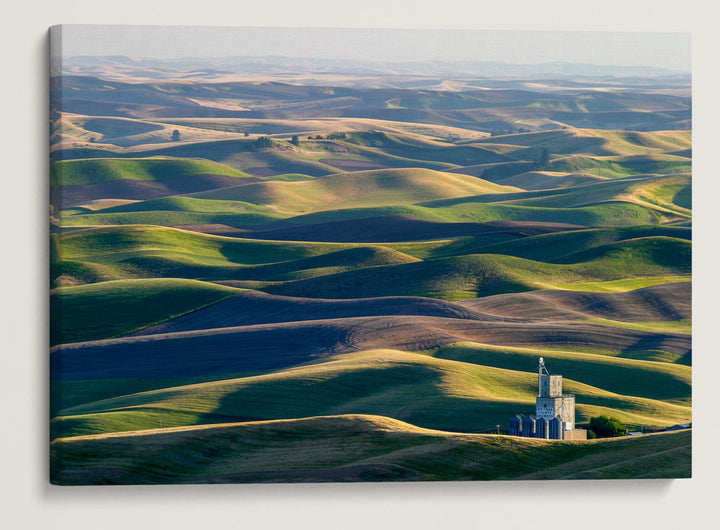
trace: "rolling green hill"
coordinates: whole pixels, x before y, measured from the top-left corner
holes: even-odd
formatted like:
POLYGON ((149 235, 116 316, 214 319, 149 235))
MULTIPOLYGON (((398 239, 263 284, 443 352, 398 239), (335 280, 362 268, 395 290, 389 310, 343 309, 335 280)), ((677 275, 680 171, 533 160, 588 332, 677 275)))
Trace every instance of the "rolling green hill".
POLYGON ((146 212, 111 213, 81 214, 62 219, 62 226, 69 227, 83 227, 129 225, 151 225, 172 227, 176 226, 191 225, 219 224, 236 228, 249 228, 266 224, 278 220, 278 216, 272 214, 251 212, 241 213, 186 212, 177 211, 150 211, 146 212))
MULTIPOLYGON (((127 395, 63 409, 52 423, 53 437, 158 428, 184 425, 303 417, 338 414, 380 414, 428 428, 465 432, 481 432, 505 423, 515 412, 534 409, 534 397, 537 392, 537 374, 432 357, 414 353, 389 350, 375 350, 335 356, 331 359, 262 375, 194 384, 127 395), (420 392, 424 399, 416 400, 420 392)), ((601 413, 619 414, 624 422, 668 425, 689 419, 689 367, 627 359, 620 360, 594 355, 574 357, 568 353, 566 366, 577 369, 584 379, 567 377, 565 386, 576 393, 578 422, 601 413), (622 394, 583 383, 585 377, 632 393, 622 394), (618 382, 602 379, 614 371, 622 374, 618 382), (658 388, 657 381, 667 381, 667 388, 658 388), (594 373, 598 367, 606 369, 594 373)), ((485 359, 481 355, 469 350, 468 360, 485 359)))
POLYGON ((355 247, 359 245, 337 243, 285 242, 250 240, 202 234, 183 230, 149 225, 94 228, 72 231, 60 236, 61 259, 88 260, 109 263, 116 263, 128 258, 148 253, 157 253, 171 257, 185 258, 199 264, 216 265, 241 264, 252 265, 278 262, 313 256, 355 247))
POLYGON ((589 227, 615 227, 659 224, 670 219, 674 220, 685 218, 678 215, 664 213, 642 205, 623 202, 615 202, 575 208, 557 208, 478 203, 472 196, 466 203, 460 199, 450 206, 430 206, 407 205, 351 208, 338 210, 332 209, 292 217, 285 225, 294 224, 309 224, 386 216, 401 216, 413 219, 435 222, 475 222, 482 223, 494 221, 521 221, 545 223, 552 222, 570 224, 589 227))
POLYGON ((688 215, 689 177, 610 181, 569 189, 518 193, 509 188, 491 188, 476 179, 460 184, 419 178, 414 173, 408 180, 395 174, 387 181, 378 175, 353 177, 349 174, 302 182, 267 182, 204 192, 192 197, 170 197, 104 208, 94 213, 79 211, 62 219, 65 226, 86 226, 112 224, 159 224, 165 226, 206 223, 219 223, 240 228, 262 225, 290 215, 292 223, 303 224, 399 214, 414 219, 442 222, 485 222, 499 220, 559 222, 589 226, 632 226, 665 222, 684 218, 688 215), (423 202, 426 197, 444 195, 461 195, 453 199, 439 199, 423 202), (484 190, 481 195, 461 196, 480 189, 484 190), (311 215, 301 213, 316 210, 311 215))
MULTIPOLYGON (((517 187, 528 191, 552 189, 567 188, 593 183, 604 179, 605 178, 585 173, 573 173, 546 171, 526 171, 528 172, 514 174, 506 178, 493 180, 499 184, 517 187)), ((477 171, 468 171, 469 168, 460 168, 456 171, 467 174, 473 174, 477 171)), ((484 169, 479 171, 481 177, 484 173, 484 169)))
POLYGON ((630 188, 631 197, 639 203, 651 204, 686 215, 690 215, 692 206, 692 195, 691 178, 688 174, 678 176, 661 178, 654 182, 639 184, 630 188))
MULTIPOLYGON (((486 148, 482 145, 454 145, 436 141, 423 140, 407 135, 374 131, 361 131, 347 134, 347 140, 342 144, 354 144, 371 148, 377 152, 389 153, 396 156, 411 160, 434 161, 454 165, 465 165, 485 163, 503 162, 508 160, 507 157, 486 148)), ((407 168, 413 164, 406 164, 407 168)), ((366 153, 370 150, 366 149, 366 153)))
MULTIPOLYGON (((670 153, 690 148, 691 144, 691 131, 660 131, 646 132, 591 129, 559 129, 551 131, 542 131, 508 136, 506 142, 518 148, 510 155, 517 159, 534 160, 542 147, 547 147, 552 154, 582 154, 606 156, 641 155, 647 154, 670 153)), ((479 145, 497 142, 497 138, 491 137, 474 142, 479 145)))
POLYGON ((151 210, 110 213, 97 213, 87 214, 80 212, 70 217, 64 217, 61 222, 63 227, 88 227, 126 225, 152 225, 168 227, 181 227, 185 225, 219 224, 242 229, 264 225, 280 219, 278 215, 256 211, 250 211, 237 213, 225 212, 205 212, 166 210, 151 210))
POLYGON ((690 175, 683 174, 674 176, 649 176, 645 175, 615 179, 601 180, 568 188, 552 189, 500 194, 486 194, 475 197, 468 197, 430 201, 421 205, 433 207, 442 207, 469 202, 515 205, 523 206, 566 208, 578 207, 623 201, 640 204, 651 207, 670 208, 678 213, 689 214, 688 210, 680 213, 679 205, 674 204, 675 196, 679 194, 681 198, 690 191, 690 175))
MULTIPOLYGON (((575 381, 581 381, 585 384, 623 395, 634 395, 671 402, 677 404, 689 404, 691 395, 691 367, 665 362, 657 362, 632 358, 616 357, 595 353, 585 353, 552 349, 537 350, 528 348, 502 347, 467 342, 447 345, 437 349, 432 355, 438 358, 448 359, 480 365, 520 371, 536 362, 538 355, 542 355, 557 373, 572 374, 575 381)), ((576 391, 575 382, 566 382, 564 388, 571 393, 576 391)), ((593 402, 586 397, 588 389, 577 389, 578 393, 583 393, 583 401, 587 403, 593 402)))
POLYGON ((294 214, 323 210, 331 206, 335 209, 368 206, 386 206, 408 204, 442 198, 467 196, 483 193, 501 193, 515 190, 463 175, 439 172, 420 168, 398 170, 383 170, 343 173, 312 180, 296 182, 280 182, 274 181, 252 184, 233 189, 217 190, 199 193, 193 196, 206 199, 239 200, 270 207, 279 212, 294 214))
POLYGON ((662 236, 680 239, 690 240, 692 234, 689 228, 653 225, 649 226, 606 228, 566 231, 557 233, 536 235, 488 245, 483 237, 460 239, 446 246, 433 248, 431 257, 441 257, 451 255, 474 254, 482 253, 503 254, 539 261, 556 262, 565 256, 600 246, 631 239, 662 236))
POLYGON ((692 171, 690 159, 673 155, 639 155, 601 158, 578 155, 569 157, 551 160, 549 167, 550 171, 558 171, 574 173, 583 172, 606 177, 615 178, 641 174, 663 174, 688 173, 692 171))
MULTIPOLYGON (((146 276, 228 279, 270 279, 291 272, 322 276, 267 287, 268 292, 297 296, 340 298, 399 295, 463 297, 546 288, 551 285, 660 276, 679 276, 690 272, 690 242, 668 235, 688 236, 686 228, 639 229, 620 231, 580 231, 530 237, 494 246, 504 254, 463 255, 473 252, 477 241, 472 238, 432 242, 374 244, 265 241, 214 236, 174 229, 149 226, 127 226, 79 230, 59 236, 63 273, 85 283, 82 270, 74 271, 73 267, 100 267, 100 279, 136 278, 146 276), (353 258, 358 260, 354 271, 342 272, 332 267, 353 267, 353 258), (516 255, 556 262, 533 261, 516 255), (434 256, 450 256, 430 260, 434 256)), ((283 278, 287 280, 302 278, 302 274, 283 278)))
POLYGON ((585 254, 574 254, 571 264, 552 264, 504 255, 487 254, 458 256, 354 271, 266 287, 267 292, 283 295, 328 298, 351 298, 396 295, 409 295, 439 297, 451 300, 509 292, 519 292, 563 284, 598 282, 639 277, 668 276, 669 282, 679 275, 690 273, 690 245, 688 241, 660 236, 620 242, 590 250, 585 254))
POLYGON ((60 247, 59 269, 54 275, 64 277, 66 282, 85 283, 105 280, 153 277, 211 279, 261 279, 289 273, 306 271, 305 276, 380 265, 414 262, 419 259, 387 246, 363 244, 269 241, 223 237, 158 226, 123 226, 84 229, 53 236, 60 247))
POLYGON ((112 281, 80 286, 55 288, 50 295, 50 310, 53 315, 50 334, 50 345, 74 342, 103 339, 128 333, 137 329, 169 319, 222 300, 242 291, 234 288, 190 280, 172 279, 142 279, 136 280, 112 281))
POLYGON ((144 181, 165 180, 196 175, 210 174, 241 178, 250 177, 247 174, 222 164, 206 160, 167 157, 165 158, 113 158, 70 160, 59 161, 51 164, 50 180, 51 186, 69 186, 85 184, 94 184, 119 180, 139 180, 144 181))
POLYGON ((544 479, 690 477, 691 431, 684 431, 621 439, 610 439, 560 444, 549 441, 480 435, 465 435, 421 429, 403 422, 377 416, 346 415, 340 416, 157 430, 144 433, 80 437, 56 441, 51 444, 51 481, 55 484, 111 484, 334 481, 488 480, 540 478, 544 479))
POLYGON ((249 203, 240 201, 210 200, 206 200, 183 196, 175 196, 158 199, 134 202, 102 209, 98 211, 105 213, 162 211, 201 212, 224 213, 250 212, 257 213, 269 213, 267 208, 249 203))
POLYGON ((609 154, 626 155, 665 153, 669 154, 691 148, 692 136, 691 131, 660 131, 646 132, 590 129, 581 132, 599 137, 605 141, 603 146, 609 154))

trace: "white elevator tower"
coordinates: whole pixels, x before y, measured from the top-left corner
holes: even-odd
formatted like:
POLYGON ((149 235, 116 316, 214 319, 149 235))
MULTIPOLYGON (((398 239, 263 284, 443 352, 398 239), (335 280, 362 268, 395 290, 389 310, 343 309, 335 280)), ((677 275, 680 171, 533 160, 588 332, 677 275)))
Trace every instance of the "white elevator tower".
POLYGON ((544 364, 544 359, 540 356, 538 371, 538 395, 536 399, 536 418, 550 421, 557 417, 563 422, 563 427, 565 431, 572 431, 575 427, 575 396, 571 394, 562 394, 562 375, 550 375, 544 364))

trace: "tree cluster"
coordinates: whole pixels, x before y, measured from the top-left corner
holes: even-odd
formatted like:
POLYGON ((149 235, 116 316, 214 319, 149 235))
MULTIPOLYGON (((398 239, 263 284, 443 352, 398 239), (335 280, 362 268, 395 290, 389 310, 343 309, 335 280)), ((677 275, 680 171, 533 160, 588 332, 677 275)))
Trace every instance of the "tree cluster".
POLYGON ((540 154, 538 159, 533 162, 533 169, 548 169, 550 164, 550 155, 549 151, 547 147, 543 147, 540 154))
POLYGON ((602 438, 622 436, 626 434, 627 430, 624 424, 619 420, 617 418, 605 416, 599 416, 590 418, 588 430, 593 432, 598 438, 602 438))
POLYGON ((369 130, 371 131, 357 132, 356 136, 360 142, 364 145, 371 147, 382 147, 390 145, 392 142, 391 138, 385 133, 381 131, 369 130))
POLYGON ((253 144, 254 150, 272 147, 273 145, 273 140, 267 136, 263 136, 258 138, 252 142, 253 144))

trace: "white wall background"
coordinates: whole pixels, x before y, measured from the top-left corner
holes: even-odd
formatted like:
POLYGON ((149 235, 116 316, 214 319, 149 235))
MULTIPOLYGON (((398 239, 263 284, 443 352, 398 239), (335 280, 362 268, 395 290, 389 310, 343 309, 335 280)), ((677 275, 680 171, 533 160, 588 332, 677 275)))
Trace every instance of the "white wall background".
POLYGON ((561 518, 583 529, 642 527, 656 529, 684 527, 711 528, 720 516, 717 448, 720 432, 714 400, 720 353, 713 338, 717 312, 713 299, 719 295, 714 273, 718 262, 717 209, 718 175, 716 127, 720 125, 717 101, 717 9, 703 0, 610 0, 591 2, 560 0, 494 2, 447 0, 358 0, 354 2, 321 0, 122 0, 118 1, 44 0, 4 5, 1 34, 2 52, 0 144, 2 148, 0 211, 0 273, 2 298, 0 320, 0 445, 0 520, 5 528, 87 529, 202 528, 321 528, 346 529, 490 527, 519 528, 546 509, 557 519, 559 506, 571 507, 561 518), (695 307, 694 316, 694 476, 691 480, 483 483, 210 486, 71 488, 50 487, 47 481, 47 344, 46 223, 48 196, 46 182, 47 27, 60 23, 449 28, 623 31, 692 31, 694 66, 695 307), (566 496, 566 502, 556 504, 557 495, 566 496))

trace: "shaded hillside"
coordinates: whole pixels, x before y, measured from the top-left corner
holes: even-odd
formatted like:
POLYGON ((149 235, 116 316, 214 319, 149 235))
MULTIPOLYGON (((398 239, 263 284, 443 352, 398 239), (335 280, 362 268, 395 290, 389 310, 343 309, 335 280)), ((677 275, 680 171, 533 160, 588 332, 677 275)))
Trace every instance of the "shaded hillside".
MULTIPOLYGON (((60 416, 51 423, 52 437, 157 428, 159 422, 168 427, 222 422, 307 417, 326 414, 375 412, 426 427, 448 431, 475 432, 489 430, 518 411, 532 408, 536 391, 537 375, 516 369, 534 355, 528 348, 496 347, 472 343, 461 343, 441 347, 432 356, 383 349, 336 355, 331 359, 277 370, 259 375, 236 376, 237 372, 196 383, 190 374, 166 380, 165 388, 142 388, 142 383, 153 385, 153 379, 85 379, 85 392, 78 395, 68 379, 60 416), (98 388, 96 401, 88 401, 92 387, 98 388), (504 350, 513 354, 504 367, 502 356, 504 350)), ((635 423, 652 421, 672 425, 689 413, 690 368, 671 364, 558 351, 548 356, 568 373, 576 373, 589 383, 566 379, 565 387, 576 394, 579 419, 618 408, 621 420, 635 423)))
MULTIPOLYGON (((484 223, 444 222, 433 222, 400 215, 340 220, 280 228, 261 228, 252 232, 252 237, 259 239, 294 241, 359 242, 391 242, 425 240, 466 236, 482 237, 487 243, 515 239, 533 235, 575 229, 579 226, 556 223, 535 223, 516 221, 500 221, 484 223)), ((279 226, 292 224, 277 222, 279 226)))
POLYGON ((691 304, 692 286, 690 282, 684 282, 653 286, 623 293, 591 293, 570 291, 550 290, 499 295, 463 301, 461 305, 485 313, 507 318, 575 319, 602 318, 625 322, 672 321, 691 318, 691 304))
POLYGON ((621 293, 595 293, 554 290, 548 290, 498 295, 456 302, 416 297, 402 297, 337 300, 285 297, 256 292, 242 293, 208 307, 135 332, 130 335, 142 335, 269 323, 384 315, 410 315, 473 319, 486 322, 537 319, 549 320, 566 319, 576 320, 601 319, 623 322, 640 322, 668 323, 691 318, 691 282, 684 282, 654 286, 621 293))
POLYGON ((561 283, 615 280, 624 278, 684 274, 690 271, 690 243, 682 240, 658 237, 640 239, 603 246, 564 259, 565 265, 553 264, 500 255, 470 255, 437 259, 386 267, 380 267, 336 274, 267 287, 266 291, 276 294, 323 298, 361 298, 377 296, 406 295, 434 296, 449 299, 465 293, 464 298, 511 292, 522 292, 561 283))
POLYGON ((196 197, 207 199, 238 200, 271 207, 278 211, 295 214, 327 209, 328 205, 338 208, 409 204, 441 198, 471 196, 480 193, 503 193, 517 190, 494 184, 472 177, 417 168, 396 170, 383 170, 343 173, 306 181, 292 182, 273 181, 195 194, 196 197))
POLYGON ((98 436, 55 441, 51 447, 51 481, 57 484, 103 484, 265 482, 319 482, 411 480, 482 480, 544 478, 616 478, 689 477, 691 473, 689 462, 691 435, 689 431, 644 436, 640 438, 567 443, 561 447, 555 442, 480 435, 460 435, 422 429, 383 417, 353 415, 294 420, 160 430, 116 436, 98 436), (168 446, 180 449, 168 454, 168 446), (304 455, 302 461, 297 461, 296 454, 304 455))
POLYGON ((53 315, 50 332, 50 345, 108 338, 126 334, 137 329, 199 309, 239 293, 238 289, 190 280, 172 279, 143 279, 139 280, 113 281, 74 287, 60 287, 50 291, 50 310, 53 315))
POLYGON ((410 315, 483 320, 491 321, 497 318, 453 302, 417 297, 397 297, 342 300, 330 300, 277 296, 259 292, 247 292, 182 317, 172 319, 160 324, 148 327, 129 335, 133 336, 206 329, 309 320, 323 320, 352 317, 390 315, 410 315))
POLYGON ((108 198, 123 199, 147 199, 237 185, 239 181, 253 181, 251 176, 229 167, 206 160, 162 159, 88 159, 56 162, 51 165, 50 183, 51 187, 51 203, 60 209, 98 199, 108 198))
POLYGON ((507 322, 490 321, 480 324, 474 320, 423 316, 379 316, 257 325, 122 338, 60 346, 53 348, 51 355, 51 368, 56 377, 71 380, 102 378, 159 378, 184 377, 277 369, 323 358, 334 354, 376 348, 390 348, 411 351, 421 351, 460 341, 469 341, 501 345, 576 348, 593 348, 610 351, 659 350, 682 356, 691 350, 690 336, 686 334, 653 332, 616 328, 587 323, 507 322))

